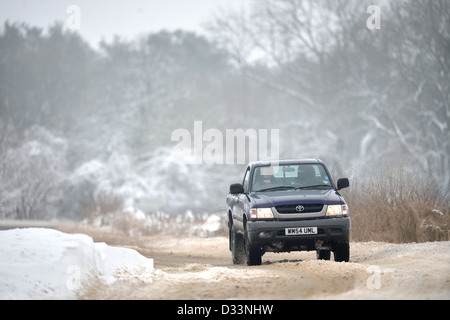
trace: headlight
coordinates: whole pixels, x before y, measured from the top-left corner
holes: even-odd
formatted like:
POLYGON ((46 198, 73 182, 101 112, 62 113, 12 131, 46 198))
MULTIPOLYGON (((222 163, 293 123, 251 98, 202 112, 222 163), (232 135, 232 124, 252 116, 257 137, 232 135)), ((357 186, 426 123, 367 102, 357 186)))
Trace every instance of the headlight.
POLYGON ((250 209, 250 217, 253 219, 270 219, 274 217, 272 212, 271 208, 252 208, 254 209, 250 209))
POLYGON ((327 216, 333 216, 344 215, 348 215, 348 209, 347 205, 329 205, 327 211, 327 216))

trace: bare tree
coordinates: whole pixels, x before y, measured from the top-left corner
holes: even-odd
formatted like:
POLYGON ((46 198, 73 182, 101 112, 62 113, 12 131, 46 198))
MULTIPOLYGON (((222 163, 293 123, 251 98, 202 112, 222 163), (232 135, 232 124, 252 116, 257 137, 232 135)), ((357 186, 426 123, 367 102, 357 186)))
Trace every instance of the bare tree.
POLYGON ((385 16, 381 34, 358 39, 357 48, 367 60, 378 62, 374 66, 363 69, 349 68, 354 70, 352 74, 354 86, 361 97, 364 96, 370 107, 360 116, 370 123, 367 138, 374 144, 374 150, 371 154, 379 154, 381 159, 388 151, 390 156, 405 160, 410 168, 428 172, 431 177, 446 189, 450 189, 450 133, 449 129, 450 119, 450 35, 449 31, 450 17, 449 5, 446 0, 440 1, 397 1, 391 4, 385 16))
POLYGON ((328 136, 333 136, 334 150, 341 150, 348 161, 358 165, 376 165, 387 156, 392 160, 407 161, 406 166, 413 170, 429 170, 434 179, 446 189, 450 188, 449 156, 450 152, 449 109, 449 56, 450 52, 449 21, 450 11, 448 1, 419 1, 405 0, 386 3, 382 8, 382 30, 368 30, 366 25, 368 1, 344 0, 264 0, 255 2, 250 12, 223 13, 212 22, 211 29, 219 44, 231 51, 237 64, 245 75, 257 82, 286 94, 296 100, 298 107, 312 124, 316 141, 321 141, 319 133, 326 131, 328 136), (333 122, 336 126, 323 126, 324 120, 328 123, 333 122), (270 72, 262 71, 261 65, 268 67, 270 72))

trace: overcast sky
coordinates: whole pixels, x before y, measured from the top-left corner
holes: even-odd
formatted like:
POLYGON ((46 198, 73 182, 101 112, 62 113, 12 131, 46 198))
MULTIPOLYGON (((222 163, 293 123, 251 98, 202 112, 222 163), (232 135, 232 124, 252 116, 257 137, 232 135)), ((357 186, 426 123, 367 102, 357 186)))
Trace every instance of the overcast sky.
POLYGON ((253 0, 120 0, 0 0, 0 28, 3 29, 4 21, 15 22, 25 22, 31 25, 46 28, 57 20, 64 23, 71 17, 67 10, 70 5, 77 5, 80 9, 80 34, 94 46, 102 39, 110 40, 114 34, 130 40, 139 34, 157 31, 164 29, 171 30, 180 29, 191 30, 202 33, 205 22, 216 12, 221 8, 234 8, 238 9, 248 6, 253 0))

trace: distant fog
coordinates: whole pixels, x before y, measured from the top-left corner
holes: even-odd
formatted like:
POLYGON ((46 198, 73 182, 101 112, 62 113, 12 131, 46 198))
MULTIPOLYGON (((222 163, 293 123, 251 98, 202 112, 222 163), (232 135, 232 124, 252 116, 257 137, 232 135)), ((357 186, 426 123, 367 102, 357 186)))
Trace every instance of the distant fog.
MULTIPOLYGON (((370 11, 371 1, 349 0, 256 0, 249 11, 222 11, 212 16, 205 28, 206 36, 183 30, 150 33, 131 40, 116 39, 100 43, 96 50, 76 32, 67 31, 62 22, 43 29, 18 22, 6 22, 0 29, 0 218, 37 219, 61 218, 80 219, 100 213, 121 211, 136 208, 145 212, 163 211, 173 214, 184 214, 187 210, 204 213, 223 211, 229 184, 242 181, 245 166, 233 155, 231 163, 204 162, 197 164, 185 160, 195 154, 195 144, 201 143, 201 151, 226 160, 226 129, 261 132, 279 132, 279 157, 284 158, 321 158, 333 172, 334 178, 364 179, 367 174, 389 165, 427 176, 448 194, 450 187, 450 2, 446 0, 411 0, 387 1, 370 11), (193 154, 179 153, 172 135, 181 128, 190 133, 193 154), (201 136, 195 133, 195 123, 201 121, 201 136)), ((253 160, 255 152, 246 136, 245 161, 253 160)), ((265 147, 270 151, 272 141, 269 136, 265 147)))

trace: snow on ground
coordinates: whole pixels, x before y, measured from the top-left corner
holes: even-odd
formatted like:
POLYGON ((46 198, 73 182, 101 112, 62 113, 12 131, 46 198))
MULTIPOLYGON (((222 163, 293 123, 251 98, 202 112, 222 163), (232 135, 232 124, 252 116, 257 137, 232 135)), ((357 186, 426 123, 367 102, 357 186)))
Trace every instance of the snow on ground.
MULTIPOLYGON (((421 243, 396 244, 377 242, 351 243, 351 261, 347 263, 317 260, 314 252, 266 253, 263 258, 263 265, 256 267, 236 266, 232 265, 227 236, 199 238, 221 229, 222 223, 220 217, 214 216, 195 224, 196 231, 193 236, 154 235, 132 236, 132 248, 112 247, 104 243, 95 243, 91 237, 85 234, 69 234, 51 229, 39 228, 16 229, 0 231, 0 299, 208 299, 443 299, 448 300, 450 296, 450 241, 421 243), (158 271, 153 268, 153 260, 140 255, 137 250, 150 253, 158 262, 158 271)), ((81 227, 96 239, 95 233, 104 231, 81 227)), ((120 233, 110 233, 118 237, 114 243, 127 238, 120 233)))
POLYGON ((116 281, 124 270, 138 269, 142 272, 153 272, 153 260, 144 257, 134 250, 126 248, 112 247, 102 243, 95 243, 91 237, 83 234, 67 234, 53 229, 37 228, 25 228, 0 231, 0 299, 75 299, 83 281, 95 276, 107 283, 112 283, 116 281))

